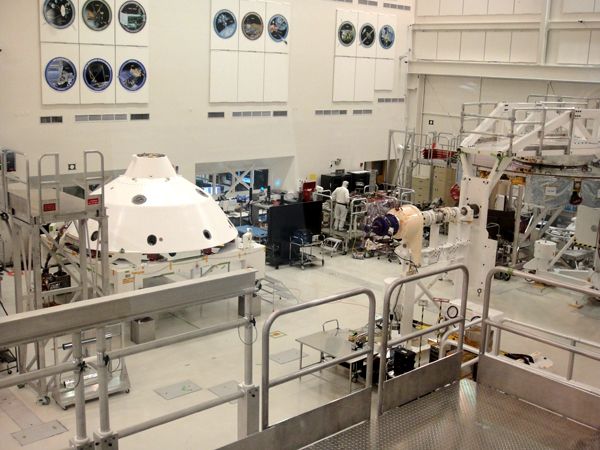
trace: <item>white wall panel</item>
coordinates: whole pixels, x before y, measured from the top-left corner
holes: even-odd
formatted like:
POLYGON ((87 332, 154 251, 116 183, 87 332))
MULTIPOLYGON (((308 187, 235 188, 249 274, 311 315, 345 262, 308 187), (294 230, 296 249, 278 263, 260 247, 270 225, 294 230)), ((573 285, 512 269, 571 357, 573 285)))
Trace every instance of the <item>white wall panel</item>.
POLYGON ((393 15, 378 15, 377 40, 377 57, 380 58, 387 58, 385 59, 395 58, 396 52, 396 48, 400 45, 399 41, 401 36, 398 32, 397 16, 393 15), (383 48, 379 39, 381 30, 386 25, 390 26, 393 28, 395 35, 395 43, 388 49, 383 48))
POLYGON ((439 15, 440 7, 440 2, 444 3, 447 0, 416 0, 417 3, 416 8, 418 16, 435 16, 439 15))
POLYGON ((41 63, 42 103, 45 105, 68 104, 79 104, 80 100, 79 84, 81 76, 79 68, 79 46, 76 44, 41 43, 41 63), (66 58, 73 63, 76 73, 76 78, 75 82, 68 90, 62 91, 57 91, 51 88, 46 81, 45 72, 49 62, 53 59, 59 57, 66 58))
POLYGON ((375 91, 392 91, 394 87, 395 70, 395 66, 396 62, 390 59, 376 59, 375 76, 375 91))
MULTIPOLYGON (((487 14, 488 0, 464 0, 463 11, 464 16, 472 15, 483 15, 487 14)), ((496 0, 490 0, 493 1, 498 1, 496 0)))
POLYGON ((335 56, 356 56, 359 38, 358 33, 359 33, 358 24, 358 12, 355 11, 337 9, 337 17, 335 31, 335 56), (355 39, 350 45, 346 45, 341 42, 339 38, 339 30, 343 23, 349 23, 353 25, 355 30, 355 39))
POLYGON ((237 35, 239 42, 239 51, 246 51, 263 52, 265 48, 265 39, 268 38, 268 34, 266 12, 266 3, 261 1, 240 0, 239 13, 239 29, 237 35), (262 35, 258 38, 254 40, 250 40, 245 36, 243 31, 244 27, 244 19, 248 13, 254 13, 259 15, 263 23, 263 28, 262 35))
POLYGON ((515 0, 515 9, 514 14, 541 14, 542 10, 542 0, 515 0))
POLYGON ((116 86, 119 82, 118 77, 118 67, 115 68, 115 47, 102 45, 80 45, 80 57, 79 70, 80 78, 79 82, 80 94, 80 100, 81 104, 115 104, 116 86), (97 58, 101 59, 108 63, 112 70, 112 80, 109 86, 105 89, 101 91, 94 90, 87 85, 85 81, 86 76, 85 69, 87 62, 97 58))
POLYGON ((596 30, 592 31, 591 40, 591 45, 589 53, 589 59, 588 64, 595 64, 600 65, 600 31, 596 30))
POLYGON ((371 102, 374 100, 375 83, 375 59, 365 58, 357 58, 356 62, 355 81, 355 86, 354 101, 371 102))
POLYGON ((210 73, 210 103, 232 102, 236 102, 238 97, 237 93, 238 85, 238 52, 211 50, 210 73))
POLYGON ((287 3, 266 2, 267 9, 265 23, 266 36, 265 37, 265 52, 284 53, 289 53, 289 49, 293 38, 294 29, 291 5, 287 3), (288 34, 285 40, 281 41, 276 41, 272 39, 268 33, 269 21, 276 15, 281 15, 287 19, 288 25, 288 34))
POLYGON ((485 46, 485 61, 496 62, 507 62, 509 61, 511 45, 511 32, 490 32, 492 31, 486 33, 485 46))
POLYGON ((357 59, 352 57, 335 57, 334 75, 333 98, 333 102, 343 102, 354 101, 356 62, 357 59))
POLYGON ((461 32, 455 31, 457 32, 438 32, 437 47, 437 60, 460 60, 461 32))
POLYGON ((538 39, 539 33, 535 31, 515 32, 512 33, 512 34, 510 58, 510 62, 521 63, 535 63, 537 59, 538 39))
MULTIPOLYGON (((79 4, 79 0, 72 0, 74 7, 74 13, 73 22, 68 27, 60 29, 56 28, 48 23, 45 19, 43 12, 45 0, 38 0, 38 5, 40 29, 40 42, 47 42, 77 43, 79 38, 79 28, 81 24, 79 4)), ((2 14, 9 14, 8 10, 2 14)))
POLYGON ((148 47, 136 47, 118 46, 115 53, 116 57, 115 64, 116 82, 115 86, 116 92, 116 103, 149 103, 150 97, 150 85, 152 77, 152 70, 150 66, 149 51, 148 47), (119 71, 123 63, 131 58, 142 63, 146 70, 146 79, 142 87, 138 90, 134 92, 129 91, 124 88, 119 80, 119 71))
POLYGON ((119 24, 119 12, 122 6, 127 0, 116 0, 115 5, 115 41, 116 45, 137 46, 148 46, 149 44, 150 27, 152 22, 152 13, 149 0, 135 0, 144 8, 146 15, 146 24, 140 31, 133 33, 127 31, 119 24))
POLYGON ((263 102, 264 85, 265 53, 249 52, 239 52, 238 59, 238 102, 263 102))
POLYGON ((595 0, 595 11, 596 13, 600 13, 600 0, 595 0))
POLYGON ((357 34, 357 57, 364 57, 375 58, 377 54, 378 25, 378 15, 374 13, 360 12, 358 17, 357 34), (360 38, 362 29, 364 25, 369 25, 373 27, 374 33, 372 46, 368 47, 364 46, 361 42, 360 38))
POLYGON ((461 39, 461 50, 460 59, 463 61, 483 61, 484 57, 485 32, 463 32, 461 39))
MULTIPOLYGON (((414 57, 417 59, 423 59, 432 60, 437 58, 438 32, 422 31, 416 31, 414 34, 414 57)), ((440 32, 439 34, 445 34, 440 32)))
POLYGON ((488 15, 505 14, 503 15, 513 14, 514 10, 514 0, 493 0, 488 3, 488 15))
POLYGON ((289 55, 282 53, 265 53, 264 96, 264 102, 288 102, 289 78, 289 55))
POLYGON ((83 15, 85 14, 83 7, 85 6, 86 0, 81 0, 81 13, 82 15, 79 30, 79 42, 82 44, 91 44, 114 45, 115 41, 115 24, 120 27, 119 23, 118 10, 115 10, 115 0, 104 0, 109 6, 111 10, 111 19, 109 25, 103 30, 99 31, 91 29, 86 23, 83 15))
POLYGON ((563 12, 566 13, 594 12, 595 2, 594 0, 563 0, 563 12))
POLYGON ((590 31, 572 31, 562 30, 551 34, 558 36, 557 64, 587 64, 588 59, 590 31))
POLYGON ((239 0, 211 0, 211 12, 209 25, 211 30, 211 50, 237 50, 239 47, 239 39, 238 35, 240 32, 240 27, 239 0), (216 14, 222 10, 230 11, 235 17, 237 26, 234 34, 230 37, 225 39, 220 37, 215 31, 214 22, 216 14))
POLYGON ((440 3, 440 15, 444 16, 447 15, 462 15, 463 9, 463 0, 442 0, 440 3))

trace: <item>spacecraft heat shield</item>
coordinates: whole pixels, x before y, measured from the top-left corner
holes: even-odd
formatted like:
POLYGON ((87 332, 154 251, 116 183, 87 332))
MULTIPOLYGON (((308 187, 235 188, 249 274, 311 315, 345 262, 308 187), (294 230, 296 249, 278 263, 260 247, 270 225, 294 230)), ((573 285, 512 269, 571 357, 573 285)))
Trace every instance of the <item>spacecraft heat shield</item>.
POLYGON ((154 154, 139 154, 134 156, 125 174, 105 185, 105 203, 108 215, 109 247, 110 252, 139 253, 177 253, 201 250, 225 244, 236 238, 238 232, 225 214, 209 194, 177 174, 166 155, 154 154))

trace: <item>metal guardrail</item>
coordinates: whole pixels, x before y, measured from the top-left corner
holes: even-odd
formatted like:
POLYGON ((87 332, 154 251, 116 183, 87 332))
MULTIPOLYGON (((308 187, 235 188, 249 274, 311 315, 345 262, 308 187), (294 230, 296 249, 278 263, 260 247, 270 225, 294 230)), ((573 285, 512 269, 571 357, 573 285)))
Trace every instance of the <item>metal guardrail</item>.
MULTIPOLYGON (((527 279, 575 292, 595 297, 599 295, 599 291, 506 268, 497 267, 488 273, 486 284, 482 318, 483 322, 482 335, 482 342, 479 354, 478 375, 478 382, 588 426, 600 429, 600 418, 597 413, 600 409, 600 393, 598 388, 572 380, 576 354, 594 361, 600 361, 600 352, 581 349, 576 346, 578 342, 584 343, 582 340, 526 323, 504 319, 495 321, 489 318, 489 311, 491 296, 491 285, 495 274, 502 273, 509 274, 513 277, 527 279), (566 377, 545 370, 517 363, 500 355, 500 345, 501 335, 506 332, 568 352, 569 358, 566 377), (494 330, 494 339, 498 344, 494 343, 492 350, 488 352, 488 344, 492 329, 494 330), (564 344, 561 339, 570 340, 570 345, 564 344)), ((593 348, 598 348, 600 344, 591 342, 593 348)))
POLYGON ((382 338, 379 351, 380 366, 379 371, 378 394, 378 410, 379 414, 383 414, 385 390, 385 383, 387 370, 387 353, 388 349, 398 346, 415 338, 421 337, 428 334, 455 324, 459 326, 458 332, 459 336, 458 345, 458 353, 462 352, 463 348, 463 344, 469 280, 469 275, 468 268, 464 265, 454 265, 445 268, 432 271, 394 280, 387 288, 384 296, 382 338), (459 314, 456 318, 445 321, 436 325, 420 331, 407 334, 392 340, 389 339, 390 329, 390 306, 392 295, 395 290, 408 283, 415 282, 429 277, 454 271, 462 271, 463 275, 461 298, 461 304, 459 314))
POLYGON ((258 387, 253 385, 252 372, 252 341, 254 318, 249 314, 251 301, 255 286, 255 269, 245 269, 235 272, 122 294, 118 294, 38 311, 28 312, 0 319, 0 347, 8 347, 59 335, 72 334, 73 357, 71 361, 22 374, 16 375, 0 380, 0 389, 14 386, 55 375, 72 372, 75 380, 79 380, 75 386, 76 434, 71 442, 72 447, 79 449, 117 447, 118 439, 224 404, 236 399, 244 399, 238 418, 238 436, 243 437, 258 431, 258 387), (114 432, 110 425, 109 399, 109 364, 111 360, 238 328, 245 326, 244 342, 244 381, 239 391, 228 396, 182 409, 114 432), (108 351, 106 344, 106 325, 156 313, 241 296, 245 299, 246 317, 211 327, 181 334, 130 347, 108 351), (81 382, 84 370, 89 366, 96 370, 98 378, 99 402, 99 428, 91 440, 88 434, 86 424, 85 383, 81 382), (96 357, 83 358, 82 330, 96 329, 96 357))
POLYGON ((600 362, 600 352, 589 351, 576 347, 577 342, 600 350, 600 343, 587 341, 542 328, 534 325, 505 318, 500 321, 494 321, 489 318, 489 313, 491 298, 491 285, 495 274, 502 273, 509 274, 513 277, 526 279, 552 286, 566 289, 594 297, 600 296, 600 292, 592 289, 578 286, 507 268, 496 267, 487 274, 482 319, 482 342, 479 356, 487 354, 487 343, 490 338, 492 328, 498 331, 497 342, 494 346, 493 351, 497 357, 499 353, 499 348, 502 330, 523 337, 569 352, 569 365, 566 380, 571 381, 573 372, 574 356, 578 355, 600 362), (539 334, 535 332, 539 332, 549 335, 569 340, 571 344, 565 344, 539 334))
POLYGON ((374 293, 370 289, 359 288, 333 295, 273 312, 264 323, 262 335, 262 367, 261 400, 262 411, 261 428, 263 432, 269 428, 269 389, 290 381, 362 356, 367 356, 367 372, 365 388, 370 390, 372 383, 373 360, 376 298, 374 293), (290 374, 270 380, 270 331, 273 324, 279 317, 345 299, 351 298, 360 295, 366 295, 369 301, 368 324, 368 338, 365 348, 342 357, 338 357, 326 362, 318 363, 290 374))

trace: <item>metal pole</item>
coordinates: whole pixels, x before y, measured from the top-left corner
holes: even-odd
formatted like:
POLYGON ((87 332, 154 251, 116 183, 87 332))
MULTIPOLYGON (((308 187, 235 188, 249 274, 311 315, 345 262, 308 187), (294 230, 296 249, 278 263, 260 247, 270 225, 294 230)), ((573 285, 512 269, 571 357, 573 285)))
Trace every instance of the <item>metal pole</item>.
POLYGON ((98 386, 100 422, 99 436, 111 435, 110 425, 109 404, 108 382, 109 378, 108 367, 108 359, 105 358, 106 346, 106 331, 104 327, 96 329, 97 368, 96 368, 98 379, 98 386))
POLYGON ((81 446, 87 444, 89 441, 86 428, 85 394, 84 370, 85 366, 83 360, 83 350, 81 340, 81 333, 79 332, 72 335, 73 351, 73 355, 76 365, 74 371, 75 383, 75 402, 76 424, 76 435, 73 440, 73 443, 77 446, 81 446))
POLYGON ((246 387, 253 385, 253 325, 254 319, 251 313, 251 308, 252 294, 245 294, 244 299, 247 322, 245 328, 244 357, 244 383, 246 387))
POLYGON ((518 261, 519 246, 520 240, 520 232, 521 214, 523 205, 524 189, 523 185, 518 185, 518 192, 516 202, 515 218, 515 222, 512 253, 511 258, 511 263, 512 267, 515 267, 518 261))
MULTIPOLYGON (((575 353, 569 353, 569 357, 567 371, 566 379, 568 381, 572 380, 574 368, 575 353)), ((577 344, 576 340, 571 340, 571 344, 574 348, 577 344)))

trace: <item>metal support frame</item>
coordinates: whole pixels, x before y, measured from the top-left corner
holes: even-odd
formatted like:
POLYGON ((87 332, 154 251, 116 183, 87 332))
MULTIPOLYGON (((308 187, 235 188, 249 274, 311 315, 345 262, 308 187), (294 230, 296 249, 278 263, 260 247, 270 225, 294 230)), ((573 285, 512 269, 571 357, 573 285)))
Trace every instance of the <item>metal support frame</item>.
MULTIPOLYGON (((364 389, 358 392, 370 392, 372 384, 373 355, 374 347, 375 317, 376 300, 375 295, 370 289, 358 288, 342 293, 333 295, 273 312, 265 322, 262 333, 262 350, 261 415, 261 428, 263 432, 269 428, 269 389, 302 377, 365 355, 367 359, 367 371, 364 389), (369 301, 368 324, 368 340, 364 348, 342 357, 338 357, 328 361, 315 364, 281 377, 270 379, 270 332, 273 324, 279 317, 345 299, 360 295, 365 295, 369 301)), ((363 407, 370 412, 370 394, 369 402, 363 407)), ((326 436, 322 436, 312 441, 307 441, 305 445, 316 440, 326 436)), ((342 429, 337 429, 334 433, 342 429)))
MULTIPOLYGON (((378 407, 378 413, 382 415, 386 408, 384 403, 386 395, 387 354, 388 350, 416 338, 423 336, 452 325, 458 324, 459 329, 458 354, 462 354, 469 282, 469 273, 468 268, 464 265, 453 265, 448 267, 425 273, 418 274, 395 280, 387 286, 384 298, 383 309, 383 315, 382 338, 379 349, 379 358, 378 407), (432 276, 448 273, 460 270, 463 274, 460 311, 458 316, 453 319, 445 321, 434 326, 421 331, 406 334, 394 339, 390 339, 390 304, 393 293, 404 285, 410 283, 416 282, 432 276)), ((389 381, 399 380, 401 377, 389 381)), ((446 374, 440 374, 444 376, 444 382, 446 374)))
POLYGON ((71 441, 71 446, 78 449, 97 448, 117 448, 118 439, 221 405, 240 398, 240 407, 243 411, 240 438, 258 431, 258 387, 253 384, 252 367, 252 337, 255 319, 248 313, 246 317, 208 328, 185 333, 126 348, 109 351, 106 345, 106 325, 126 321, 133 318, 215 301, 244 296, 248 312, 255 286, 256 270, 244 269, 239 271, 122 294, 118 294, 37 311, 26 312, 0 319, 0 347, 36 342, 57 335, 72 333, 72 345, 73 355, 70 361, 13 376, 0 380, 0 389, 6 388, 63 373, 73 372, 76 382, 75 391, 76 434, 71 441), (110 425, 108 365, 113 360, 236 328, 245 326, 244 381, 239 391, 226 397, 197 405, 161 416, 114 432, 110 425), (95 367, 98 375, 99 403, 99 428, 91 440, 86 427, 86 409, 83 371, 87 366, 95 367), (96 357, 83 358, 82 331, 95 328, 96 357))
POLYGON ((596 412, 600 409, 600 391, 572 380, 575 359, 576 355, 600 362, 600 343, 586 341, 549 330, 533 325, 504 318, 496 321, 489 318, 491 295, 491 285, 495 275, 499 273, 509 274, 513 277, 531 280, 593 297, 598 297, 599 291, 585 287, 570 284, 536 275, 497 266, 487 274, 482 316, 482 340, 479 352, 479 364, 478 381, 517 396, 527 401, 595 428, 600 428, 600 420, 596 412), (549 372, 518 364, 500 356, 500 344, 501 335, 507 332, 551 346, 568 352, 569 357, 566 376, 561 378, 549 372), (492 352, 488 351, 488 343, 491 338, 491 329, 496 330, 497 340, 492 347, 492 352), (577 342, 593 347, 594 351, 577 347, 577 342), (552 338, 557 337, 569 341, 569 345, 552 338), (547 392, 552 392, 553 396, 548 396, 547 392))
MULTIPOLYGON (((49 305, 54 296, 71 295, 70 302, 88 298, 90 286, 93 297, 108 294, 108 236, 107 219, 104 201, 104 157, 99 151, 87 151, 83 153, 84 164, 83 181, 84 199, 79 199, 63 192, 60 170, 60 157, 58 153, 43 154, 37 161, 37 181, 32 180, 29 160, 24 153, 3 149, 1 175, 2 196, 0 210, 7 215, 13 244, 13 254, 16 312, 37 310, 49 305), (42 285, 42 250, 47 251, 50 257, 70 275, 73 287, 44 292, 42 285), (63 242, 54 243, 45 224, 58 222, 74 223, 79 233, 79 258, 75 258, 65 251, 63 242), (100 223, 95 258, 90 247, 87 230, 87 219, 93 219, 100 223), (92 158, 96 159, 100 176, 94 176, 88 172, 92 158), (100 186, 101 196, 91 195, 89 185, 93 181, 100 186), (15 172, 8 172, 8 154, 13 154, 15 158, 15 172), (27 249, 23 244, 27 238, 29 242, 27 249), (23 263, 25 270, 20 269, 23 263)), ((46 366, 46 341, 39 340, 33 344, 34 356, 28 361, 26 345, 20 345, 18 353, 18 369, 22 374, 34 368, 41 369, 46 366)), ((33 386, 43 404, 48 404, 49 385, 57 388, 57 380, 39 379, 33 386)), ((55 360, 58 354, 54 351, 55 360)))

